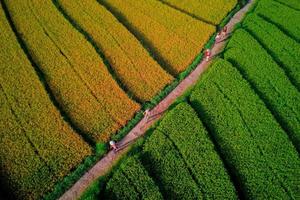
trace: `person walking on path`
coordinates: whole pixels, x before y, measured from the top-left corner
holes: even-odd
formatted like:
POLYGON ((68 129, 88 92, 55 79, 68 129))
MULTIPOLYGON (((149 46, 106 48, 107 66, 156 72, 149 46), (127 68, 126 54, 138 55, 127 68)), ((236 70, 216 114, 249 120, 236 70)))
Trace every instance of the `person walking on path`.
POLYGON ((221 39, 221 31, 219 31, 216 36, 215 39, 216 43, 217 42, 221 39))
POLYGON ((118 150, 118 148, 115 142, 115 141, 112 140, 109 142, 110 148, 114 150, 114 152, 117 152, 118 150))
POLYGON ((205 54, 206 61, 208 61, 211 55, 211 53, 210 49, 206 49, 205 54))
POLYGON ((147 121, 148 121, 148 118, 150 118, 150 109, 146 109, 143 114, 147 121))
POLYGON ((224 26, 222 30, 221 37, 224 38, 227 34, 227 26, 224 26))

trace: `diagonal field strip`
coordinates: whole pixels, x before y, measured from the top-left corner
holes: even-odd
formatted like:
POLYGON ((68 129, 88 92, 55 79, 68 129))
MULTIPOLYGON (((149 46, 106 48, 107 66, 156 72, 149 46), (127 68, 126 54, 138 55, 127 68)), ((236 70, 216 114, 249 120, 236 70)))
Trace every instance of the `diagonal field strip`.
MULTIPOLYGON (((147 129, 157 121, 174 101, 181 95, 190 87, 194 85, 197 81, 199 77, 207 68, 210 64, 211 61, 205 62, 207 61, 202 60, 200 64, 165 98, 156 106, 152 109, 150 113, 153 118, 152 120, 148 120, 145 116, 117 145, 121 147, 123 146, 124 148, 116 153, 111 151, 104 157, 99 161, 89 170, 68 190, 58 199, 63 200, 71 200, 78 199, 81 195, 88 187, 92 183, 99 177, 106 174, 112 167, 129 149, 130 144, 134 142, 138 138, 144 135, 147 129)), ((244 7, 235 14, 227 24, 228 34, 230 34, 236 24, 240 22, 243 18, 248 10, 250 9, 254 2, 253 0, 249 0, 246 6, 244 7)), ((211 50, 213 55, 217 55, 222 52, 226 45, 226 39, 219 42, 215 42, 211 50)))

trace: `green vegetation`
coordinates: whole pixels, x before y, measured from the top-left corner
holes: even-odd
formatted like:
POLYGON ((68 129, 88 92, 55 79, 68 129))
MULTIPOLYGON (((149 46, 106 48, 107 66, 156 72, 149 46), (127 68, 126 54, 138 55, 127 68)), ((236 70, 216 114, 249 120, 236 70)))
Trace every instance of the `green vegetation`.
POLYGON ((197 116, 196 112, 186 103, 180 103, 173 108, 164 118, 146 140, 139 145, 142 151, 137 151, 129 157, 122 161, 119 167, 112 172, 112 175, 102 193, 104 199, 158 199, 163 197, 169 199, 197 199, 208 198, 237 199, 237 195, 234 187, 230 180, 229 176, 205 129, 197 116), (147 184, 147 189, 144 188, 147 184))
MULTIPOLYGON (((273 0, 260 0, 257 7, 256 6, 255 13, 258 15, 264 18, 264 19, 273 23, 298 42, 300 42, 300 12, 296 10, 294 10, 279 3, 273 0)), ((299 1, 298 4, 299 6, 299 1)))
POLYGON ((160 193, 158 188, 153 181, 138 159, 134 157, 130 157, 124 160, 107 184, 104 199, 114 199, 118 200, 127 199, 146 199, 151 200, 149 199, 156 200, 163 199, 160 193))
MULTIPOLYGON (((149 130, 148 134, 142 143, 130 153, 126 159, 133 157, 139 160, 139 164, 147 171, 147 178, 151 178, 165 199, 278 199, 298 199, 300 188, 300 165, 299 152, 300 115, 299 70, 298 63, 299 45, 293 36, 286 32, 286 28, 273 22, 273 18, 267 19, 256 12, 260 9, 255 9, 232 35, 225 50, 221 55, 225 59, 217 59, 206 73, 202 75, 197 85, 175 102, 157 125, 149 130)), ((123 192, 108 190, 104 183, 108 180, 103 180, 98 198, 107 193, 113 195, 123 192)), ((120 170, 116 169, 112 171, 108 177, 120 176, 120 170)), ((126 192, 131 190, 136 193, 136 198, 143 199, 133 185, 126 192)), ((278 10, 289 7, 278 3, 278 10)), ((259 1, 257 8, 261 7, 260 2, 265 5, 267 1, 259 1)), ((124 177, 118 180, 118 185, 122 185, 124 177)))
MULTIPOLYGON (((299 190, 296 177, 300 175, 300 162, 297 152, 285 133, 281 128, 264 104, 254 92, 246 81, 242 77, 236 69, 231 66, 228 62, 218 59, 205 76, 201 78, 190 98, 192 104, 208 127, 220 148, 223 155, 231 170, 237 178, 239 184, 242 188, 243 193, 247 199, 276 198, 284 199, 295 198, 299 190)), ((237 31, 233 37, 238 33, 237 31)))
POLYGON ((144 162, 147 162, 146 167, 152 175, 156 181, 160 183, 164 194, 165 194, 167 199, 194 199, 201 198, 203 194, 202 193, 199 187, 191 175, 189 171, 185 162, 178 151, 175 147, 173 143, 169 140, 165 134, 158 130, 155 130, 150 137, 146 142, 143 148, 144 162))
POLYGON ((203 192, 203 198, 214 199, 218 197, 222 197, 225 199, 236 199, 235 189, 227 173, 221 160, 216 151, 214 146, 209 137, 207 132, 193 109, 187 103, 183 103, 178 105, 168 113, 160 123, 157 129, 165 134, 174 144, 183 158, 196 181, 203 192))
POLYGON ((272 57, 284 70, 292 82, 298 89, 300 92, 300 61, 298 57, 300 54, 300 46, 297 42, 286 35, 275 26, 271 23, 267 22, 255 14, 252 14, 247 16, 243 23, 243 27, 250 32, 252 36, 256 38, 272 57))
MULTIPOLYGON (((144 115, 136 111, 154 106, 173 89, 199 62, 202 57, 201 49, 212 45, 215 28, 223 26, 244 1, 228 0, 201 1, 155 0, 97 0, 75 1, 57 0, 48 1, 30 0, 1 0, 0 13, 0 106, 0 182, 4 190, 14 194, 14 199, 56 199, 93 165, 107 150, 107 139, 121 139, 144 115)), ((230 37, 226 48, 201 78, 198 83, 172 105, 161 120, 149 130, 145 138, 139 139, 133 148, 110 173, 98 179, 80 199, 251 199, 297 199, 300 194, 300 103, 300 63, 298 58, 300 54, 300 6, 298 0, 260 0, 245 19, 230 37)))
POLYGON ((251 84, 255 90, 265 102, 268 107, 279 121, 280 123, 287 131, 299 151, 300 149, 300 92, 293 86, 284 72, 276 63, 272 58, 254 38, 250 34, 240 28, 234 34, 228 44, 224 57, 235 65, 240 70, 243 75, 251 84))
POLYGON ((285 5, 293 9, 300 11, 300 4, 298 0, 275 0, 276 2, 281 3, 284 5, 285 5))

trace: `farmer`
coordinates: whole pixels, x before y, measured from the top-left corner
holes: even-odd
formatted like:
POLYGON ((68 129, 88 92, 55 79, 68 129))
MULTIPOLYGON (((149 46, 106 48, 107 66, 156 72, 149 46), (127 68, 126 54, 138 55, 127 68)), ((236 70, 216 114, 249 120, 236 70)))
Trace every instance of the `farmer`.
POLYGON ((150 109, 146 109, 143 114, 144 116, 144 118, 145 116, 147 120, 150 114, 150 109))
POLYGON ((227 34, 227 26, 224 26, 222 30, 221 36, 222 36, 223 39, 227 34))
POLYGON ((215 41, 219 41, 217 40, 221 39, 221 31, 219 31, 216 36, 215 39, 215 41))
POLYGON ((115 141, 111 140, 109 143, 111 150, 112 148, 115 152, 119 149, 118 148, 116 144, 115 141))
POLYGON ((211 53, 210 49, 206 49, 205 54, 206 61, 208 61, 211 55, 211 53))

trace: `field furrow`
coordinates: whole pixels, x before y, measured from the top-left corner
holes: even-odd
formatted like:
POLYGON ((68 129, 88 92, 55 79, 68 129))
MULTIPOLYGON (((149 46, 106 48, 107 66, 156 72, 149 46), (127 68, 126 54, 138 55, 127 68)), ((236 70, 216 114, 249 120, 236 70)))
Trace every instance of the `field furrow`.
POLYGON ((91 149, 63 119, 60 113, 52 103, 32 65, 27 58, 7 20, 2 6, 0 6, 0 43, 2 48, 0 50, 0 100, 1 104, 0 127, 0 141, 1 145, 0 158, 1 162, 0 166, 1 182, 7 184, 17 199, 38 199, 51 190, 55 183, 60 180, 82 161, 85 157, 91 154, 91 149))
POLYGON ((237 0, 226 0, 228 1, 222 0, 175 0, 159 0, 177 9, 187 13, 193 16, 197 19, 216 25, 218 25, 225 16, 234 8, 237 3, 237 0))
POLYGON ((155 130, 150 137, 146 142, 143 147, 143 162, 145 166, 150 175, 157 183, 161 183, 161 191, 166 199, 203 199, 203 195, 199 187, 192 177, 183 159, 178 151, 174 147, 171 141, 159 130, 155 130))
POLYGON ((176 76, 191 64, 215 30, 215 27, 195 19, 155 0, 137 1, 128 0, 124 1, 111 0, 109 1, 98 1, 101 3, 107 8, 148 48, 158 62, 172 74, 176 76), (152 11, 156 13, 156 15, 151 15, 152 11))
POLYGON ((198 184, 203 192, 203 197, 206 199, 214 199, 222 196, 225 199, 236 199, 237 197, 234 186, 231 182, 229 177, 219 156, 205 129, 194 110, 186 103, 183 103, 178 105, 169 112, 160 123, 157 129, 164 133, 176 146, 196 180, 198 184))
POLYGON ((266 20, 274 24, 287 34, 298 42, 300 42, 300 12, 289 8, 290 7, 283 6, 283 5, 272 0, 260 0, 258 5, 255 9, 254 12, 266 20))
POLYGON ((250 83, 255 90, 263 100, 281 125, 287 132, 299 152, 300 148, 300 106, 298 102, 300 102, 300 93, 290 81, 283 71, 272 58, 259 44, 251 35, 244 30, 238 29, 228 43, 227 50, 224 55, 225 59, 233 63, 237 68, 250 83))
POLYGON ((273 0, 275 1, 282 4, 283 5, 284 5, 292 9, 294 9, 298 11, 300 11, 300 2, 297 0, 273 0))
POLYGON ((74 124, 96 141, 105 141, 131 118, 139 106, 127 97, 125 93, 118 86, 109 73, 106 67, 101 59, 93 48, 80 33, 75 30, 51 2, 29 1, 15 1, 5 1, 14 24, 21 38, 24 42, 30 54, 41 70, 55 97, 74 124))
POLYGON ((297 88, 300 92, 300 61, 298 57, 300 54, 300 45, 294 40, 290 38, 281 31, 275 26, 265 21, 257 15, 253 14, 248 16, 244 22, 243 27, 255 37, 255 38, 273 58, 284 70, 288 76, 291 81, 297 88))
POLYGON ((130 157, 123 161, 119 168, 114 173, 112 177, 107 184, 104 196, 105 199, 125 200, 126 199, 151 199, 156 200, 163 199, 158 187, 156 186, 154 182, 138 159, 137 157, 130 157))
POLYGON ((247 199, 272 198, 293 199, 298 195, 299 187, 299 181, 296 177, 300 175, 300 163, 296 149, 290 141, 286 134, 281 128, 267 108, 235 68, 230 65, 227 61, 221 60, 217 60, 211 67, 207 73, 200 80, 190 98, 192 105, 196 109, 202 120, 207 124, 215 139, 219 145, 227 161, 239 180, 239 184, 242 186, 244 194, 247 199))
POLYGON ((143 47, 137 39, 104 7, 95 1, 91 0, 82 2, 83 1, 72 1, 58 0, 57 3, 81 28, 89 34, 99 49, 101 50, 115 72, 122 82, 130 91, 135 96, 142 101, 148 101, 156 94, 167 84, 172 80, 172 77, 165 72, 143 47), (159 80, 156 78, 160 77, 159 80))

